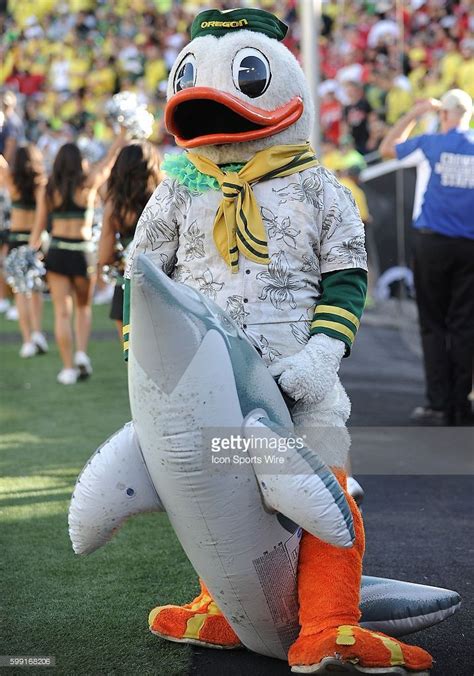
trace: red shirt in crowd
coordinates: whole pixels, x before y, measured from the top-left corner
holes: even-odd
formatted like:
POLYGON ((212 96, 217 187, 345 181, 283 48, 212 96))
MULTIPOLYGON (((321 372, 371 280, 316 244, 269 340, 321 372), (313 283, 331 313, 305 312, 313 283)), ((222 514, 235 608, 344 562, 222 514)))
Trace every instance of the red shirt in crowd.
POLYGON ((325 137, 329 140, 338 145, 341 133, 342 107, 340 102, 335 99, 328 99, 322 101, 320 105, 320 115, 321 129, 325 137))

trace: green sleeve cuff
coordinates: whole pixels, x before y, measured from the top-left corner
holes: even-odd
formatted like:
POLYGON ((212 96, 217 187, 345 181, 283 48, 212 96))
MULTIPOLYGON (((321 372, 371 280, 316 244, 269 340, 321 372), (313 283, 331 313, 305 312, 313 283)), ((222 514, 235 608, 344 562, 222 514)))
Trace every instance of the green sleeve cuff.
POLYGON ((314 314, 310 332, 312 336, 321 333, 345 342, 346 348, 345 357, 349 356, 358 329, 365 304, 367 291, 367 272, 359 268, 355 268, 326 273, 322 275, 321 285, 322 293, 314 314))

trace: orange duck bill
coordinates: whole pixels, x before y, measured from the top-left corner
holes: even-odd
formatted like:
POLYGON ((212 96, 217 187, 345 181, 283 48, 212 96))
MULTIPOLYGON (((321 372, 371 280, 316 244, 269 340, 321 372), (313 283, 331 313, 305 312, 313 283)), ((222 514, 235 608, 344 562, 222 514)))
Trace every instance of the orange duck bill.
POLYGON ((270 111, 258 108, 232 95, 207 87, 191 87, 177 93, 168 101, 165 111, 165 122, 167 130, 174 136, 177 144, 185 148, 193 148, 205 145, 213 145, 251 141, 277 134, 295 123, 303 113, 303 100, 297 96, 281 107, 270 111))

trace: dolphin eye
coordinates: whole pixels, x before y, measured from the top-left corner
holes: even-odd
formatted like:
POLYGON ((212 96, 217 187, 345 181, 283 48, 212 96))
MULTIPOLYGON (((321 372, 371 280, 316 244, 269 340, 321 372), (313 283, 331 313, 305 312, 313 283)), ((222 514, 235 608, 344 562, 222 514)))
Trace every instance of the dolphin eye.
POLYGON ((238 52, 234 58, 232 66, 234 84, 241 92, 251 98, 255 98, 261 96, 267 89, 271 79, 271 75, 270 66, 268 60, 263 53, 256 49, 252 48, 244 48, 238 52))
POLYGON ((197 71, 196 60, 193 54, 190 53, 185 56, 177 69, 174 80, 174 89, 176 93, 184 89, 195 86, 197 71))

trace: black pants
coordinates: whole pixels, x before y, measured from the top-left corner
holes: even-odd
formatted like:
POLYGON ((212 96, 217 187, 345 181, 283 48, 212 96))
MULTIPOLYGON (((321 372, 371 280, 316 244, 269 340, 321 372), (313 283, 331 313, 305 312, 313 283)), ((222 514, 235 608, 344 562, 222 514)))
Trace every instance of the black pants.
POLYGON ((474 349, 474 241, 466 238, 452 238, 441 235, 417 233, 415 241, 415 283, 420 322, 426 380, 426 391, 428 403, 433 409, 445 411, 449 417, 454 413, 462 416, 468 414, 470 410, 468 395, 471 389, 474 349))

